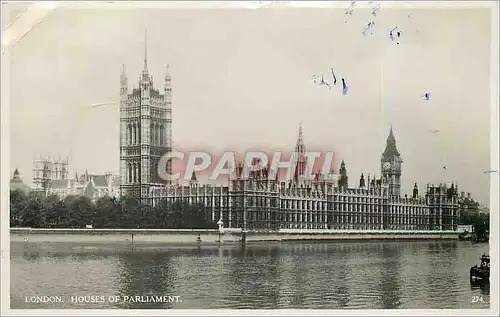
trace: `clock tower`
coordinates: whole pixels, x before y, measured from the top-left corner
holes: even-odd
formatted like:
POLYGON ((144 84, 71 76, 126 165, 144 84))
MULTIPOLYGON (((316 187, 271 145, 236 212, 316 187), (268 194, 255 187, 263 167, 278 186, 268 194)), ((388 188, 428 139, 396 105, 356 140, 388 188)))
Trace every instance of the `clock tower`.
POLYGON ((401 156, 397 149, 396 145, 396 141, 391 127, 389 135, 386 142, 386 146, 385 150, 382 155, 381 162, 381 171, 382 177, 386 178, 388 183, 389 191, 389 196, 400 196, 401 184, 401 165, 402 161, 401 156))

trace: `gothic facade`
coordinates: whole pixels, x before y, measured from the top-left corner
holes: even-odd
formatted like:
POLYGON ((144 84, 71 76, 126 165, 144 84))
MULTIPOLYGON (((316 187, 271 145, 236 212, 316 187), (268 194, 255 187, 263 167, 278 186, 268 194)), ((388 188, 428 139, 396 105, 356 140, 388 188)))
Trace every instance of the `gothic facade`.
POLYGON ((110 173, 100 174, 102 175, 89 174, 87 171, 79 175, 75 172, 75 177, 62 180, 53 180, 49 182, 44 195, 56 195, 62 199, 68 196, 84 196, 88 198, 93 202, 102 197, 119 197, 120 176, 110 173))
POLYGON ((165 183, 158 175, 158 166, 160 159, 166 152, 171 151, 172 141, 172 95, 171 80, 167 64, 166 68, 162 94, 154 85, 153 77, 149 74, 147 62, 147 48, 145 51, 144 66, 138 82, 138 87, 128 91, 128 79, 123 65, 121 76, 120 101, 120 194, 135 197, 146 203, 150 203, 150 198, 151 189, 161 186, 165 183))
POLYGON ((454 184, 427 185, 424 194, 420 194, 416 182, 411 195, 400 196, 401 172, 402 158, 397 149, 395 137, 391 129, 381 161, 381 177, 372 178, 361 175, 358 186, 349 186, 346 165, 342 159, 337 179, 322 179, 318 176, 314 181, 306 182, 302 179, 304 168, 300 154, 306 153, 301 126, 296 147, 297 157, 297 167, 294 179, 290 182, 280 182, 278 178, 269 180, 266 171, 254 173, 247 179, 241 178, 241 165, 237 171, 237 178, 230 181, 228 186, 200 185, 192 179, 189 185, 169 185, 151 190, 154 205, 163 199, 172 202, 179 200, 185 200, 190 203, 199 203, 205 205, 213 221, 222 220, 225 227, 242 228, 246 230, 313 229, 365 230, 408 230, 435 231, 456 230, 459 217, 459 206, 458 187, 454 184))
POLYGON ((52 156, 39 154, 33 161, 33 176, 34 190, 38 192, 45 192, 49 188, 51 183, 55 181, 64 181, 68 180, 69 164, 68 158, 62 159, 60 157, 56 158, 52 156))

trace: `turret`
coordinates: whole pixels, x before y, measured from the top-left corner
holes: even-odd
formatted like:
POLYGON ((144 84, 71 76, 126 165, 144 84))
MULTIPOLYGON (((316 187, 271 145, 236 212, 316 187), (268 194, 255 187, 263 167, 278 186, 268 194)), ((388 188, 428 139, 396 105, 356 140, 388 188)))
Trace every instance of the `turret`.
POLYGON ((455 196, 456 192, 454 184, 452 183, 450 188, 447 189, 447 197, 448 199, 452 199, 455 196))
POLYGON ((167 101, 170 100, 171 96, 171 78, 169 70, 169 65, 168 63, 165 67, 165 71, 164 86, 164 90, 165 96, 167 99, 167 101))
POLYGON ((295 182, 299 183, 300 182, 301 184, 304 178, 306 166, 305 151, 305 145, 303 137, 303 135, 302 122, 299 126, 299 133, 295 148, 295 152, 297 165, 295 171, 295 182))
MULTIPOLYGON (((162 130, 163 138, 164 136, 163 146, 165 146, 167 151, 172 151, 172 90, 171 77, 169 71, 169 66, 167 63, 165 71, 164 89, 164 93, 166 112, 166 121, 165 126, 162 130)), ((170 161, 167 165, 167 173, 171 173, 171 166, 170 161)))
POLYGON ((197 186, 198 182, 196 175, 196 174, 193 170, 193 172, 190 182, 189 181, 190 186, 197 186))
POLYGON ((237 165, 236 170, 236 176, 239 180, 240 179, 243 177, 243 166, 241 162, 240 161, 237 165))
POLYGON ((11 180, 18 181, 20 180, 19 172, 17 168, 16 168, 13 174, 13 179, 11 180))
POLYGON ((386 147, 383 153, 381 158, 381 162, 382 178, 387 180, 389 191, 389 195, 394 196, 400 196, 401 180, 401 165, 402 161, 401 156, 396 146, 396 140, 394 136, 393 130, 391 125, 390 132, 386 142, 386 147))
MULTIPOLYGON (((124 63, 122 66, 121 76, 120 74, 120 95, 122 103, 124 100, 125 102, 128 92, 128 79, 126 74, 125 65, 124 63)), ((121 106, 123 107, 124 105, 122 104, 121 106)))
POLYGON ((413 193, 413 198, 415 198, 415 200, 418 196, 418 188, 417 183, 414 184, 413 193))
POLYGON ((346 189, 348 188, 348 178, 344 160, 342 160, 341 165, 341 167, 339 171, 340 177, 338 184, 339 184, 339 187, 346 189))
POLYGON ((359 185, 360 188, 365 188, 365 183, 364 174, 362 173, 360 178, 359 185))

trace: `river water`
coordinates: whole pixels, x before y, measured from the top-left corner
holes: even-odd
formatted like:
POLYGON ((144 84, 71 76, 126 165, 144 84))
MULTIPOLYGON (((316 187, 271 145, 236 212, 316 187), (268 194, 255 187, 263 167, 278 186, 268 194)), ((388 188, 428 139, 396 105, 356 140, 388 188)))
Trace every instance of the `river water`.
POLYGON ((188 309, 222 308, 274 309, 384 309, 489 308, 490 298, 488 286, 471 286, 469 279, 469 267, 478 263, 481 255, 489 252, 489 245, 458 241, 374 241, 352 242, 302 242, 215 246, 176 246, 154 245, 134 246, 119 244, 91 245, 68 243, 53 243, 11 242, 11 308, 75 308, 96 308, 100 309, 119 308, 163 308, 188 309), (175 301, 142 303, 128 300, 123 296, 160 295, 178 296, 175 301), (57 296, 63 302, 51 303, 32 303, 32 296, 57 296), (97 303, 74 303, 70 296, 97 296, 97 303), (109 300, 116 295, 120 296, 120 301, 109 300))

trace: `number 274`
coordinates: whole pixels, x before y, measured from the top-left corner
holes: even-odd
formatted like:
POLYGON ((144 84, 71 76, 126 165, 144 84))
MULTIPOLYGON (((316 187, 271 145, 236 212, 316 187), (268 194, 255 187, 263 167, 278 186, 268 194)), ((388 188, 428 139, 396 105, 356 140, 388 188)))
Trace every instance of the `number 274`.
POLYGON ((483 297, 481 296, 472 296, 471 304, 472 303, 484 303, 483 297))

